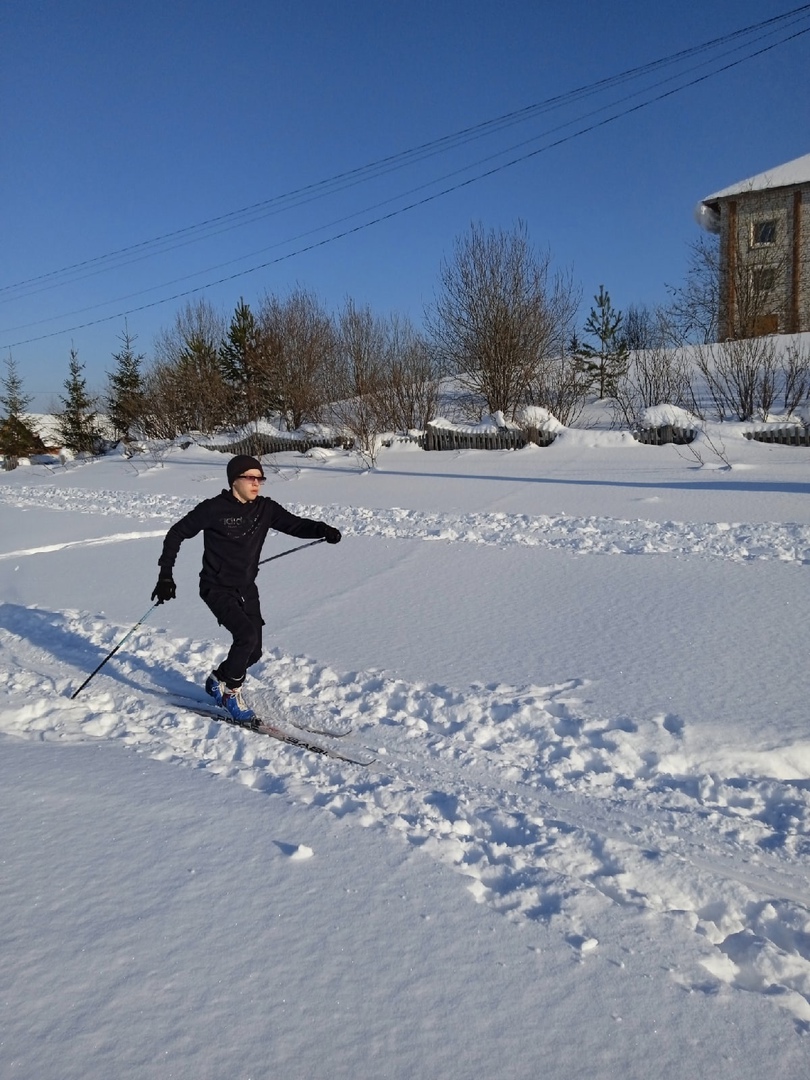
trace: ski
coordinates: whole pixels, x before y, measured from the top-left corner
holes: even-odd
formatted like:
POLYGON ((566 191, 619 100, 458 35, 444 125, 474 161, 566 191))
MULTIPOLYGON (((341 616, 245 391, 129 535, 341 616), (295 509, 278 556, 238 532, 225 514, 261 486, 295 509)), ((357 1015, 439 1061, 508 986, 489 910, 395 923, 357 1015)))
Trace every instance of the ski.
POLYGON ((348 763, 364 767, 371 765, 376 759, 372 757, 357 757, 316 741, 302 737, 257 717, 254 721, 239 723, 215 706, 208 706, 179 700, 171 703, 177 707, 245 730, 252 733, 268 736, 293 747, 348 763))
POLYGON ((325 756, 348 763, 364 767, 371 765, 376 759, 372 757, 361 758, 309 739, 299 736, 262 721, 257 728, 250 728, 260 734, 269 736, 287 744, 313 753, 325 756))
MULTIPOLYGON (((289 717, 289 723, 300 731, 331 738, 341 739, 351 734, 353 729, 351 725, 341 730, 335 730, 315 722, 307 722, 289 717)), ((178 705, 203 708, 210 707, 212 710, 216 708, 211 698, 203 698, 172 691, 171 696, 178 705)))
POLYGON ((291 719, 291 723, 297 730, 327 737, 341 739, 349 735, 353 730, 351 726, 338 731, 332 729, 325 726, 320 726, 315 723, 307 723, 295 719, 291 719))

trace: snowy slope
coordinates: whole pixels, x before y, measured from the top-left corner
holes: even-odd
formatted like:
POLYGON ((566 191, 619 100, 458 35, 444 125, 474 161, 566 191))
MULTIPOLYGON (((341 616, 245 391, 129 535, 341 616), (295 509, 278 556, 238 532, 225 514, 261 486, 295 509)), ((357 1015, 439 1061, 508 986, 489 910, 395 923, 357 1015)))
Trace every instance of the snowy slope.
MULTIPOLYGON (((377 755, 369 769, 326 760, 217 723, 182 706, 222 653, 223 636, 195 594, 200 542, 186 544, 177 565, 178 599, 154 611, 75 701, 69 696, 148 608, 162 536, 171 521, 222 486, 226 458, 194 448, 137 466, 115 458, 54 469, 22 468, 0 479, 0 654, 5 672, 0 723, 3 817, 4 966, 0 981, 0 1073, 41 1078, 77 1076, 528 1077, 804 1076, 810 1027, 810 889, 807 882, 810 758, 804 649, 809 619, 803 597, 810 541, 806 451, 727 441, 730 471, 670 447, 641 447, 611 433, 583 432, 541 451, 439 454, 392 448, 370 474, 345 454, 281 455, 267 492, 292 509, 339 524, 345 542, 290 555, 260 573, 268 648, 247 695, 253 705, 291 724, 354 730, 335 744, 377 755)), ((276 536, 267 556, 296 544, 276 536)))

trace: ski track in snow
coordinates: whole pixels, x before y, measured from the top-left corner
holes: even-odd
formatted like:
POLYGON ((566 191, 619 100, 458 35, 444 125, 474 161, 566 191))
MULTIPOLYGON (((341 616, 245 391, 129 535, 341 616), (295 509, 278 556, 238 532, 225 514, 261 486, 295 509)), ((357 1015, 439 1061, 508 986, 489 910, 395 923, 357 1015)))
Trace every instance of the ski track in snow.
MULTIPOLYGON (((472 543, 504 547, 510 546, 541 547, 586 554, 658 554, 720 558, 740 562, 764 560, 810 563, 810 526, 790 523, 709 523, 629 521, 600 517, 534 516, 499 513, 442 514, 400 509, 373 509, 293 504, 288 506, 295 514, 318 519, 327 518, 348 536, 472 543)), ((172 522, 193 508, 198 499, 114 491, 88 491, 54 486, 0 487, 0 505, 98 514, 116 514, 134 519, 172 522)), ((133 537, 116 536, 108 542, 133 537)), ((154 537, 151 530, 142 536, 154 537)))
POLYGON ((124 542, 139 539, 161 537, 165 535, 165 530, 144 532, 134 532, 115 534, 104 537, 92 538, 75 541, 68 541, 3 553, 0 554, 0 560, 11 560, 30 555, 51 553, 77 547, 84 547, 124 542))
POLYGON ((474 897, 516 920, 543 920, 555 927, 581 957, 599 946, 591 925, 597 913, 613 904, 648 917, 675 920, 701 936, 707 948, 702 976, 673 969, 671 975, 687 989, 713 993, 723 984, 767 995, 786 1009, 800 1031, 810 1031, 810 886, 807 875, 810 781, 707 775, 691 764, 684 746, 684 724, 677 716, 656 714, 641 722, 587 717, 581 710, 577 680, 554 686, 475 685, 460 691, 443 685, 405 682, 376 672, 337 672, 310 659, 271 652, 262 663, 257 682, 268 689, 253 697, 259 711, 293 723, 304 719, 335 730, 351 720, 355 731, 337 745, 375 751, 379 760, 368 770, 303 752, 179 708, 171 695, 198 694, 197 673, 212 665, 220 647, 143 627, 133 637, 130 655, 122 656, 75 702, 69 698, 81 679, 119 640, 123 629, 84 612, 13 608, 0 625, 0 645, 9 660, 0 731, 19 737, 67 742, 114 739, 160 760, 198 767, 266 794, 280 794, 363 827, 382 829, 456 869, 474 897))
MULTIPOLYGON (((583 715, 576 681, 554 686, 477 685, 463 689, 406 682, 373 672, 336 672, 309 659, 270 652, 257 675, 268 690, 258 709, 291 722, 309 718, 321 726, 354 724, 354 734, 339 744, 379 754, 369 770, 305 753, 178 708, 170 693, 198 695, 197 673, 213 665, 220 646, 141 627, 129 650, 74 702, 69 697, 86 673, 119 641, 124 630, 88 613, 14 608, 0 625, 0 644, 10 660, 0 731, 21 737, 68 741, 115 738, 156 758, 201 767, 259 791, 284 795, 365 827, 384 829, 458 870, 474 898, 517 920, 548 920, 582 956, 599 945, 589 925, 600 908, 609 904, 684 923, 713 947, 704 961, 705 978, 672 971, 685 987, 713 993, 722 983, 773 997, 804 1031, 810 1031, 810 887, 805 870, 810 847, 810 781, 706 774, 685 752, 684 724, 677 716, 656 714, 639 723, 626 718, 596 719, 583 715), (143 687, 156 671, 165 674, 164 686, 143 687)), ((810 525, 662 522, 488 513, 456 515, 407 511, 297 505, 293 512, 334 522, 346 535, 564 549, 574 553, 699 556, 743 562, 768 559, 805 563, 810 559, 810 525)), ((0 504, 171 522, 190 509, 197 499, 52 487, 0 487, 0 504)), ((161 535, 153 529, 11 552, 5 558, 161 535)), ((810 746, 791 749, 805 760, 810 774, 810 746)))

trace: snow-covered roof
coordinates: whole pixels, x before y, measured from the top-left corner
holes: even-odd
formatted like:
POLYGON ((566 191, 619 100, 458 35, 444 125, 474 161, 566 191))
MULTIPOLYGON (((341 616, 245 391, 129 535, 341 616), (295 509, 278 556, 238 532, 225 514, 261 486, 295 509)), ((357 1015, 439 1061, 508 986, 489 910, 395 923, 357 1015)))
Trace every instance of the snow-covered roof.
POLYGON ((720 199, 738 194, 799 184, 810 183, 810 153, 789 162, 741 181, 706 197, 701 200, 701 204, 708 204, 720 199))

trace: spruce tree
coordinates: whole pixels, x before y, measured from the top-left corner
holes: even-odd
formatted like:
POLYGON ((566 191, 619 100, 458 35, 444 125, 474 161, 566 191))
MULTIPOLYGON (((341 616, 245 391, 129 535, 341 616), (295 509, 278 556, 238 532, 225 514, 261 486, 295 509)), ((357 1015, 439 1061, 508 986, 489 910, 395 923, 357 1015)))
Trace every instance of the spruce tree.
POLYGON ((26 421, 24 414, 32 399, 30 395, 24 393, 22 381, 13 358, 10 354, 6 361, 6 375, 0 382, 0 454, 11 460, 34 453, 43 453, 45 448, 41 438, 32 430, 26 421))
POLYGON ((69 376, 64 385, 68 395, 59 397, 64 407, 57 415, 59 436, 63 445, 74 452, 97 452, 101 441, 96 412, 93 407, 93 400, 86 389, 86 380, 82 374, 84 367, 79 361, 76 349, 72 347, 70 353, 69 376))
POLYGON ((266 339, 248 304, 241 297, 219 351, 219 360, 223 379, 233 393, 233 401, 237 416, 233 419, 254 420, 278 408, 277 396, 273 392, 272 366, 268 358, 269 350, 266 346, 266 339))
POLYGON ((585 341, 579 346, 578 353, 580 368, 598 388, 600 399, 615 395, 617 384, 627 371, 629 356, 628 346, 620 332, 623 324, 623 313, 613 308, 608 292, 600 285, 599 293, 594 296, 595 302, 584 325, 584 333, 597 340, 595 345, 585 341))
POLYGON ((122 350, 112 355, 116 365, 115 371, 107 373, 108 385, 106 400, 108 416, 116 437, 125 439, 132 434, 132 428, 142 420, 144 404, 144 389, 141 368, 144 356, 134 352, 135 337, 130 335, 127 326, 121 336, 122 350))
POLYGON ((242 383, 252 375, 253 362, 258 344, 258 327, 254 316, 248 304, 240 298, 219 353, 223 377, 228 383, 236 385, 242 383))
POLYGON ((31 396, 24 394, 22 380, 19 375, 16 362, 10 354, 5 362, 6 374, 0 383, 0 406, 2 410, 0 417, 4 419, 14 418, 22 420, 25 410, 32 400, 31 396))

